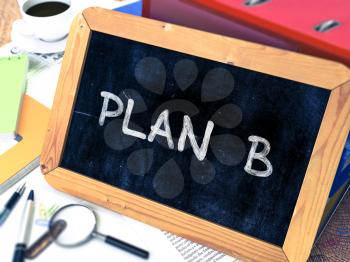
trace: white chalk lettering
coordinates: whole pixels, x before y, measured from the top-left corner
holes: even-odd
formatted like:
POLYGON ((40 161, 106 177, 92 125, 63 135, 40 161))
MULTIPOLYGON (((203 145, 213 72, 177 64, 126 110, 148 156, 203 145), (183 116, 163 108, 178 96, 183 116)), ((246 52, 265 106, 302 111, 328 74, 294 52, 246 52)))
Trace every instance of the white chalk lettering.
POLYGON ((122 131, 124 134, 136 137, 143 139, 146 139, 146 135, 144 133, 134 130, 128 128, 132 111, 134 104, 134 100, 132 99, 128 99, 128 102, 124 118, 122 127, 122 131))
POLYGON ((149 133, 148 140, 149 142, 153 142, 154 139, 156 135, 160 135, 161 136, 166 137, 168 145, 170 149, 174 149, 174 144, 170 128, 169 119, 169 110, 166 109, 159 115, 155 125, 151 126, 151 132, 149 133), (164 124, 164 129, 166 130, 161 130, 160 128, 162 124, 164 124))
POLYGON ((99 125, 102 126, 104 125, 105 119, 107 117, 116 117, 122 114, 123 110, 123 104, 120 98, 117 96, 111 93, 106 91, 102 91, 101 94, 102 97, 104 97, 102 108, 99 119, 99 125), (108 107, 110 99, 116 102, 118 107, 115 111, 108 111, 108 107))
MULTIPOLYGON (((170 126, 169 115, 170 114, 168 109, 164 109, 159 115, 153 126, 152 124, 148 136, 141 132, 129 128, 130 121, 135 101, 132 99, 128 99, 123 121, 122 126, 122 132, 127 135, 139 138, 145 140, 147 137, 148 142, 153 142, 156 136, 161 136, 166 138, 169 149, 174 149, 175 147, 170 126)), ((247 138, 252 143, 244 169, 245 172, 256 177, 269 177, 273 172, 273 167, 270 161, 267 157, 271 149, 269 141, 262 137, 252 135, 247 138), (253 169, 253 164, 254 160, 258 160, 266 166, 266 170, 261 170, 253 169), (257 152, 259 144, 263 146, 261 151, 257 152)), ((203 161, 205 159, 210 141, 212 132, 214 128, 214 122, 209 120, 207 123, 203 139, 200 147, 197 142, 190 117, 188 115, 184 115, 183 120, 183 125, 176 149, 180 152, 184 151, 186 140, 188 136, 194 154, 199 161, 203 161)), ((102 91, 100 95, 104 98, 99 120, 99 125, 103 126, 107 117, 118 117, 123 113, 124 105, 122 101, 118 96, 106 91, 102 91), (117 104, 117 109, 109 112, 108 108, 111 99, 117 104)))
POLYGON ((183 121, 183 126, 180 137, 178 143, 178 151, 182 152, 184 149, 187 135, 188 136, 194 153, 199 161, 205 160, 204 159, 206 155, 209 143, 211 134, 214 127, 214 123, 212 121, 208 121, 207 124, 204 136, 201 147, 199 147, 196 140, 194 135, 193 128, 191 120, 189 116, 185 115, 183 121))
POLYGON ((265 139, 261 137, 257 136, 249 136, 248 140, 253 143, 252 144, 244 170, 249 174, 254 176, 261 177, 267 177, 271 175, 273 171, 273 168, 271 163, 266 157, 270 151, 270 143, 265 139), (266 166, 266 170, 262 171, 252 169, 252 164, 254 159, 256 159, 262 161, 266 166), (264 147, 263 148, 261 152, 256 152, 259 143, 262 143, 264 147))

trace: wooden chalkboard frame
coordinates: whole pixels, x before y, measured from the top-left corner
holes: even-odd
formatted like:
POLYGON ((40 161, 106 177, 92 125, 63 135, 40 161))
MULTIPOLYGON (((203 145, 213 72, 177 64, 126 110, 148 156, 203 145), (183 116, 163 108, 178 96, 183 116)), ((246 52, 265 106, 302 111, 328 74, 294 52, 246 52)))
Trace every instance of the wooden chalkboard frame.
POLYGON ((90 8, 85 10, 75 18, 68 40, 53 107, 41 158, 41 169, 48 183, 60 190, 85 199, 144 222, 214 248, 236 257, 251 261, 306 261, 312 247, 322 216, 337 167, 350 127, 350 70, 339 63, 264 46, 149 19, 137 17, 99 8, 90 8), (166 48, 193 55, 301 82, 331 90, 330 97, 294 211, 284 243, 282 248, 215 224, 122 190, 60 167, 61 160, 87 50, 92 30, 166 48))

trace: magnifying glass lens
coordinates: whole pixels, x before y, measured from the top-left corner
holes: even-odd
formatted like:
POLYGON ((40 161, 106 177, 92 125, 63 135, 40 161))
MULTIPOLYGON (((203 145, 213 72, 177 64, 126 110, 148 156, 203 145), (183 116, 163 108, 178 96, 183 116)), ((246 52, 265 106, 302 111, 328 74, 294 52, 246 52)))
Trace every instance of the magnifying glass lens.
POLYGON ((95 228, 96 222, 95 216, 91 210, 86 207, 79 205, 74 205, 70 206, 67 206, 56 212, 50 223, 51 225, 60 220, 64 220, 66 223, 66 227, 59 236, 54 240, 59 244, 65 246, 75 246, 81 244, 86 241, 90 239, 91 235, 95 228))

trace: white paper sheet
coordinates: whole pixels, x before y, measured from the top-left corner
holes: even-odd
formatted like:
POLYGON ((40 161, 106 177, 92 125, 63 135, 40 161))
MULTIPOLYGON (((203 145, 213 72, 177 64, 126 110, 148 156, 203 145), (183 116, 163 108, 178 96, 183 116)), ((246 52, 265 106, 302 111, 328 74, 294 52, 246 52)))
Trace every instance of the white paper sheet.
POLYGON ((0 137, 0 156, 4 153, 9 149, 18 143, 15 139, 11 138, 4 138, 0 137))
POLYGON ((163 231, 163 233, 166 237, 168 241, 172 244, 181 255, 185 261, 190 262, 241 262, 238 259, 231 257, 212 249, 181 237, 175 235, 168 232, 163 231))

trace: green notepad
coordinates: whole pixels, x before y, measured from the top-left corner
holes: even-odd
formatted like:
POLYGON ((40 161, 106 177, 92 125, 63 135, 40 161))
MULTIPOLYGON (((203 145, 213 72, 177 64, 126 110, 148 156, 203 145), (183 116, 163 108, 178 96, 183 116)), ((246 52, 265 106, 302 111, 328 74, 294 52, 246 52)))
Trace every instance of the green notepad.
POLYGON ((0 137, 14 137, 16 132, 16 128, 23 94, 24 94, 26 82, 26 75, 28 68, 28 57, 25 55, 18 55, 20 56, 4 57, 0 57, 0 137))

